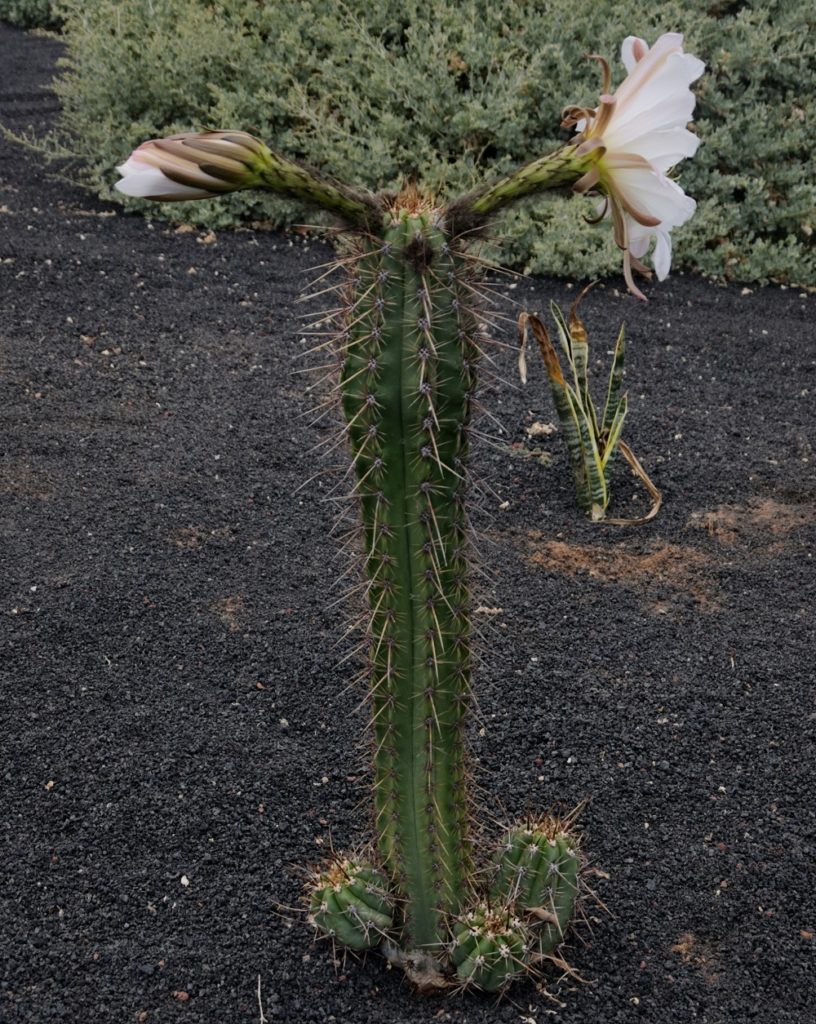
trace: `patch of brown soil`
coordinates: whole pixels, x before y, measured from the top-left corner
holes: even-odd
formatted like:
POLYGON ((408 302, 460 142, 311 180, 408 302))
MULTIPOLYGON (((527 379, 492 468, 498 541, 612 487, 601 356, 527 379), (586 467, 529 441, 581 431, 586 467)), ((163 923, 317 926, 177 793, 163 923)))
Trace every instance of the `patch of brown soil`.
MULTIPOLYGON (((713 562, 705 553, 688 546, 656 542, 646 551, 632 549, 619 544, 613 547, 604 547, 600 545, 574 545, 559 541, 541 541, 542 534, 538 531, 530 531, 527 535, 535 547, 529 557, 531 562, 548 570, 572 576, 585 574, 604 583, 611 583, 638 589, 650 584, 655 584, 691 595, 700 609, 711 613, 719 609, 719 592, 715 582, 707 578, 706 572, 713 562)), ((650 610, 656 614, 665 614, 669 609, 665 601, 655 602, 650 610)))
POLYGON ((677 954, 684 964, 690 964, 699 969, 706 982, 711 985, 716 984, 722 972, 716 955, 709 945, 690 932, 683 932, 671 947, 671 952, 677 954))
POLYGON ((757 498, 749 499, 745 505, 723 505, 711 511, 693 513, 688 522, 689 527, 705 530, 712 539, 725 546, 750 546, 755 554, 758 547, 767 555, 774 555, 785 548, 784 539, 797 529, 816 523, 816 507, 811 504, 786 504, 771 498, 757 498))
POLYGON ((3 459, 0 463, 0 494, 11 495, 19 497, 29 497, 44 501, 52 498, 52 492, 47 480, 35 473, 29 464, 22 462, 3 459))
POLYGON ((238 632, 243 628, 246 607, 242 595, 231 595, 214 602, 208 609, 218 617, 230 632, 238 632))
POLYGON ((199 548, 210 540, 230 536, 231 528, 227 526, 215 529, 211 529, 201 526, 191 526, 178 529, 168 535, 168 539, 179 548, 186 550, 194 550, 199 548))
POLYGON ((768 497, 755 497, 740 505, 722 505, 713 510, 692 513, 687 524, 688 528, 705 531, 715 543, 714 548, 662 542, 657 538, 646 546, 634 543, 576 545, 561 541, 546 540, 540 531, 529 531, 527 536, 531 549, 530 562, 549 571, 571 576, 585 575, 607 584, 614 584, 642 591, 654 586, 671 591, 650 602, 647 610, 654 615, 671 615, 677 606, 670 593, 691 595, 699 611, 710 613, 720 610, 724 599, 711 570, 747 561, 769 560, 790 549, 797 530, 816 524, 816 507, 812 504, 787 503, 768 497), (723 558, 722 548, 728 549, 730 556, 723 558))

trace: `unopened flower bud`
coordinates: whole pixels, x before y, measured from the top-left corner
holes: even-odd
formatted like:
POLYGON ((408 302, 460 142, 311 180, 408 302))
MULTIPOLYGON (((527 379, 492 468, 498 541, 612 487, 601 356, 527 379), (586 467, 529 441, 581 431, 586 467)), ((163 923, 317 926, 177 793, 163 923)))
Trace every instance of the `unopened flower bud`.
POLYGON ((184 133, 161 139, 149 140, 140 145, 118 169, 122 177, 115 185, 118 190, 127 195, 162 201, 170 201, 206 198, 239 189, 257 187, 263 184, 262 172, 271 155, 264 144, 247 133, 240 131, 208 131, 197 133, 184 133))
POLYGON ((259 188, 331 211, 352 225, 366 228, 381 221, 384 206, 378 197, 364 190, 356 190, 272 151, 262 142, 244 131, 221 130, 195 133, 187 133, 147 141, 140 145, 118 169, 122 176, 115 186, 123 194, 160 201, 181 201, 213 197, 240 189, 259 188))

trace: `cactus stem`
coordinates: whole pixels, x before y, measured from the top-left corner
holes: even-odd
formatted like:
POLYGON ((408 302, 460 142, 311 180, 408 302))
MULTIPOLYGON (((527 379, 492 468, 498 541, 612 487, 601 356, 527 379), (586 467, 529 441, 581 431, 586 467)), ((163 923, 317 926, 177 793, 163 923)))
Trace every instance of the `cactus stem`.
MULTIPOLYGON (((390 956, 399 931, 402 952, 394 955, 409 973, 436 988, 443 980, 437 962, 445 953, 452 923, 458 920, 473 885, 471 810, 467 792, 472 777, 466 762, 464 722, 471 695, 470 671, 481 660, 471 649, 471 638, 482 633, 470 620, 472 532, 464 501, 471 482, 465 463, 472 437, 495 445, 495 439, 470 423, 481 407, 474 394, 477 368, 482 362, 494 367, 487 330, 506 319, 494 309, 486 316, 472 278, 484 262, 461 252, 462 242, 448 236, 443 219, 417 194, 388 211, 382 237, 357 237, 344 269, 352 278, 343 288, 315 283, 313 293, 340 297, 312 326, 321 332, 315 351, 327 349, 321 330, 334 319, 341 326, 333 349, 342 361, 341 382, 329 395, 341 397, 346 423, 343 437, 320 443, 331 453, 347 437, 352 457, 343 479, 354 476, 348 495, 329 494, 340 514, 333 530, 345 549, 356 543, 363 580, 338 588, 333 605, 361 595, 368 605, 362 642, 344 658, 365 656, 361 675, 369 677, 369 718, 374 765, 373 814, 382 864, 394 890, 395 927, 385 947, 390 956), (345 510, 352 501, 362 509, 362 544, 345 532, 345 510)), ((528 964, 527 924, 505 919, 488 952, 476 947, 463 970, 484 988, 495 992, 528 964)), ((545 915, 563 913, 556 894, 538 904, 545 915)), ((327 415, 331 400, 310 411, 321 418, 327 415)), ((530 881, 525 876, 512 887, 515 898, 530 881)), ((348 927, 356 912, 350 909, 338 927, 348 927)), ((371 940, 357 931, 351 935, 360 944, 371 940)))

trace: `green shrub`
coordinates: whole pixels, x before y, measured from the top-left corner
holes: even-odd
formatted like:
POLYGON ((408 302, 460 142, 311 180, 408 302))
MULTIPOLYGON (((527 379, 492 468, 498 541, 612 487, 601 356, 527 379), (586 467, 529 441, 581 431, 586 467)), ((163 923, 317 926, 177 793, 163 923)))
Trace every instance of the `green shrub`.
MULTIPOLYGON (((633 32, 652 41, 661 31, 683 29, 688 50, 704 58, 710 70, 698 84, 697 130, 704 141, 697 156, 680 166, 680 184, 701 203, 695 218, 675 235, 676 264, 722 279, 816 285, 813 232, 816 203, 810 125, 816 122, 812 8, 796 0, 721 3, 673 0, 646 8, 637 0, 434 0, 266 0, 229 0, 216 6, 205 0, 68 0, 61 4, 68 49, 57 90, 65 107, 58 139, 83 161, 82 175, 102 196, 113 197, 114 166, 145 138, 206 126, 244 128, 284 152, 350 181, 377 188, 398 186, 407 174, 451 195, 547 151, 567 135, 557 127, 565 103, 596 104, 599 87, 598 67, 584 57, 590 51, 612 58, 616 83, 625 73, 617 58, 621 39, 633 32)), ((587 277, 620 267, 609 231, 584 225, 573 202, 557 198, 528 204, 502 222, 503 257, 529 270, 587 277)), ((262 194, 237 193, 229 203, 204 201, 165 209, 166 216, 216 228, 242 218, 282 224, 304 219, 304 211, 262 194)))
POLYGON ((60 20, 54 11, 52 0, 0 0, 0 21, 5 21, 23 28, 59 28, 60 20))

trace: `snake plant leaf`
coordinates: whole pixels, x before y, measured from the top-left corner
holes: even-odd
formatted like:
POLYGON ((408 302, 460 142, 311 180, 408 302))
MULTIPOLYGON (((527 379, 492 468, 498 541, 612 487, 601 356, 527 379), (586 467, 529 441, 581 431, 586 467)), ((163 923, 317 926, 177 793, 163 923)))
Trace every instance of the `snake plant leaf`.
MULTIPOLYGON (((556 410, 564 435, 581 507, 589 508, 589 495, 580 425, 582 417, 577 396, 565 380, 557 353, 552 343, 546 328, 537 317, 531 316, 528 320, 538 343, 550 384, 556 410)), ((566 346, 568 337, 567 331, 558 324, 562 345, 566 346)))
POLYGON ((593 434, 596 438, 600 435, 595 407, 590 396, 588 378, 589 349, 587 332, 577 312, 578 305, 592 285, 585 287, 570 308, 568 327, 572 357, 574 376, 583 411, 590 421, 593 434))
POLYGON ((605 436, 603 462, 605 475, 608 482, 615 453, 619 443, 628 406, 628 398, 625 393, 618 402, 609 431, 605 436))
POLYGON ((599 509, 601 519, 609 500, 604 471, 604 464, 598 436, 593 432, 590 418, 585 414, 581 415, 577 395, 569 387, 567 392, 574 409, 578 422, 581 444, 581 448, 588 492, 588 502, 584 503, 592 510, 594 520, 596 516, 595 509, 599 509))
POLYGON ((557 327, 560 343, 568 362, 572 362, 572 354, 570 334, 569 328, 566 320, 561 310, 555 302, 550 302, 550 310, 557 327))
POLYGON ((585 288, 571 306, 568 320, 555 302, 550 305, 561 347, 569 365, 571 381, 565 379, 560 360, 546 329, 536 315, 524 313, 520 319, 520 329, 532 328, 538 342, 549 380, 556 410, 564 435, 575 483, 577 503, 595 521, 603 520, 610 501, 610 482, 615 453, 619 446, 628 403, 626 394, 621 395, 624 361, 625 335, 623 325, 617 337, 603 414, 600 419, 589 389, 589 343, 586 329, 578 314, 578 305, 589 288, 585 288))
POLYGON ((625 327, 622 323, 616 342, 613 358, 613 363, 610 375, 607 396, 601 425, 602 431, 609 432, 617 409, 617 400, 623 377, 625 350, 625 327))

